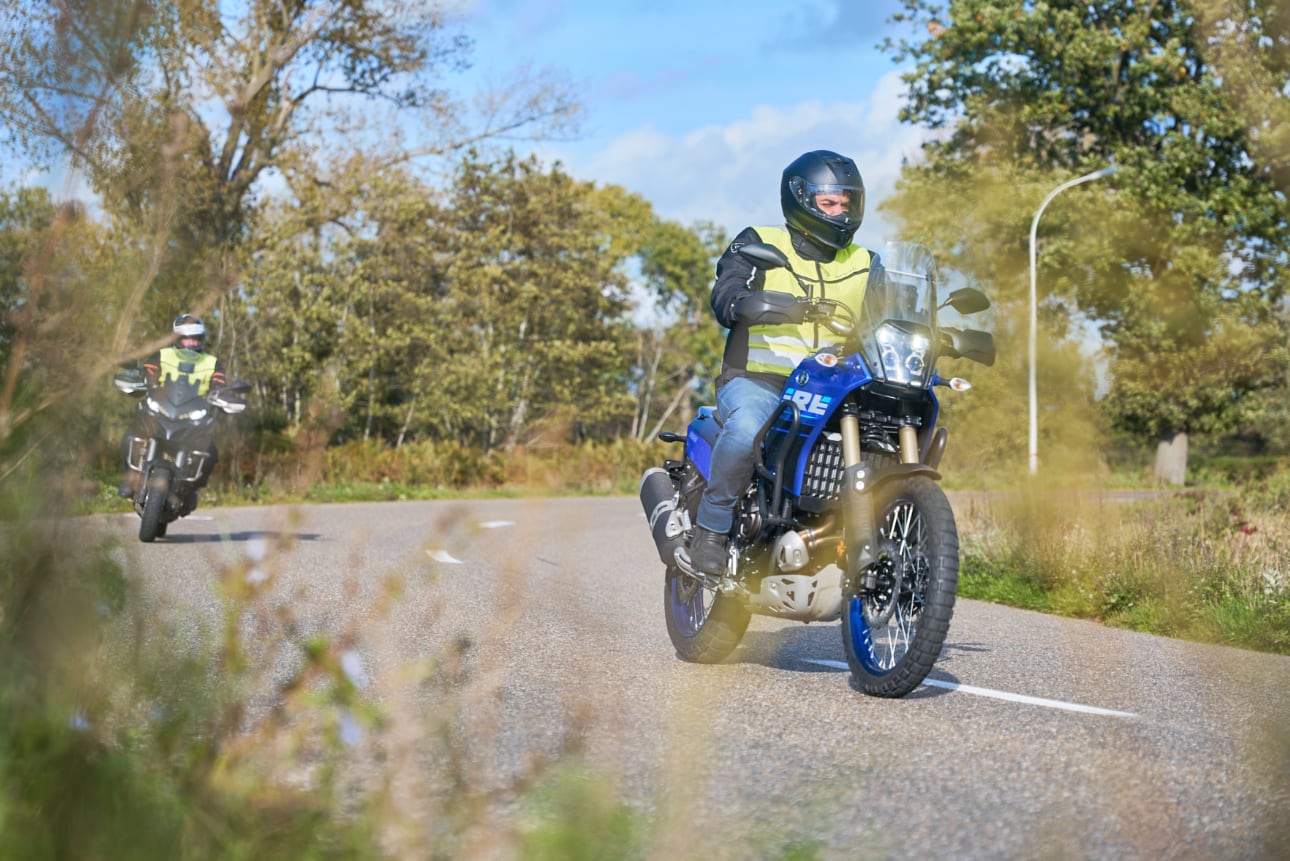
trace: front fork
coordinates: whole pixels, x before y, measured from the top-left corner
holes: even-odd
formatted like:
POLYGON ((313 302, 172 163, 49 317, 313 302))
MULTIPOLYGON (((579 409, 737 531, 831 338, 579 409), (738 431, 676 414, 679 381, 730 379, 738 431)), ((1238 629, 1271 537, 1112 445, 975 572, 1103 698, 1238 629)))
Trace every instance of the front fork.
POLYGON ((844 554, 845 570, 850 574, 865 571, 864 589, 872 589, 874 584, 868 582, 876 577, 872 567, 876 559, 876 531, 867 469, 862 462, 858 415, 853 405, 846 405, 840 420, 844 466, 842 489, 842 504, 844 527, 844 554))
MULTIPOLYGON (((864 589, 874 589, 877 573, 872 564, 876 561, 877 531, 874 514, 871 487, 872 482, 862 461, 858 415, 854 405, 846 405, 840 420, 843 456, 845 468, 842 488, 845 550, 844 560, 848 572, 865 572, 864 589)), ((916 427, 906 424, 899 431, 900 459, 902 464, 920 463, 919 446, 916 427)))

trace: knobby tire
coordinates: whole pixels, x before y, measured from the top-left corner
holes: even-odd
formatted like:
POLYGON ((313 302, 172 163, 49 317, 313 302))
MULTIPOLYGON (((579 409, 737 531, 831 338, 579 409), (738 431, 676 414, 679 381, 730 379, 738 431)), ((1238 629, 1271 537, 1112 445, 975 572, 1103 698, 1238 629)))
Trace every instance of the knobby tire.
POLYGON ((740 641, 750 621, 750 614, 742 602, 733 596, 705 589, 692 578, 673 567, 669 567, 665 579, 664 608, 668 634, 681 660, 697 663, 717 663, 728 657, 740 641))
POLYGON ((894 481, 878 489, 874 513, 880 528, 878 569, 880 574, 878 588, 866 593, 860 586, 865 572, 847 572, 845 597, 842 612, 842 636, 847 659, 856 686, 867 695, 892 698, 905 696, 921 684, 937 661, 948 632, 957 588, 959 553, 957 530, 951 507, 941 488, 925 476, 894 481))

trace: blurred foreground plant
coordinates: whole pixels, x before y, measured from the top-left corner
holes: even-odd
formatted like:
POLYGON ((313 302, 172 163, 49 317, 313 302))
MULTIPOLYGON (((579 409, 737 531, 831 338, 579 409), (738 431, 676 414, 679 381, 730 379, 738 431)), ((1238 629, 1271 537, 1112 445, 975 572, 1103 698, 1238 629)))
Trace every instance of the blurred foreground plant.
POLYGON ((499 678, 474 671, 472 642, 459 640, 410 667, 383 663, 379 676, 367 663, 395 653, 390 615, 404 611, 400 578, 393 574, 367 596, 357 580, 345 585, 346 607, 364 606, 326 635, 291 611, 291 593, 274 589, 283 546, 255 539, 218 577, 215 610, 172 602, 122 570, 123 550, 84 519, 46 519, 13 524, 0 533, 0 550, 10 563, 0 582, 0 828, 0 858, 275 858, 642 857, 640 825, 605 780, 580 764, 577 720, 554 752, 530 757, 514 772, 491 773, 499 678))

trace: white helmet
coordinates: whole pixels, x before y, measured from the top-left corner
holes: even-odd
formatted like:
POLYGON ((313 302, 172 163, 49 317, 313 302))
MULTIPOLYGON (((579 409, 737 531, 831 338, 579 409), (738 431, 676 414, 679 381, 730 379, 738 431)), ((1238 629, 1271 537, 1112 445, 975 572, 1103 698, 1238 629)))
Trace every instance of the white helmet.
POLYGON ((184 340, 196 339, 196 346, 187 348, 201 351, 204 345, 206 329, 202 321, 194 315, 184 314, 175 319, 172 327, 174 332, 178 337, 182 346, 184 340))

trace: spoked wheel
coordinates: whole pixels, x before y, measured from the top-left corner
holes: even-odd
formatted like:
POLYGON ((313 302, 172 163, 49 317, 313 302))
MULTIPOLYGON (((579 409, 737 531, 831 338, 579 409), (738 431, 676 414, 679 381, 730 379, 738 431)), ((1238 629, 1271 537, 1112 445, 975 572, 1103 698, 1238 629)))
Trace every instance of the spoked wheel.
POLYGON ((879 489, 874 511, 879 524, 875 586, 864 590, 865 572, 848 573, 842 619, 842 633, 848 664, 861 691, 874 696, 902 697, 919 686, 935 664, 947 635, 955 598, 959 562, 957 532, 951 507, 943 492, 931 479, 919 476, 892 482, 879 489))
POLYGON ((741 600, 708 587, 674 567, 668 567, 665 580, 664 609, 669 636, 681 660, 700 663, 716 663, 726 658, 738 644, 750 622, 750 614, 741 600))

